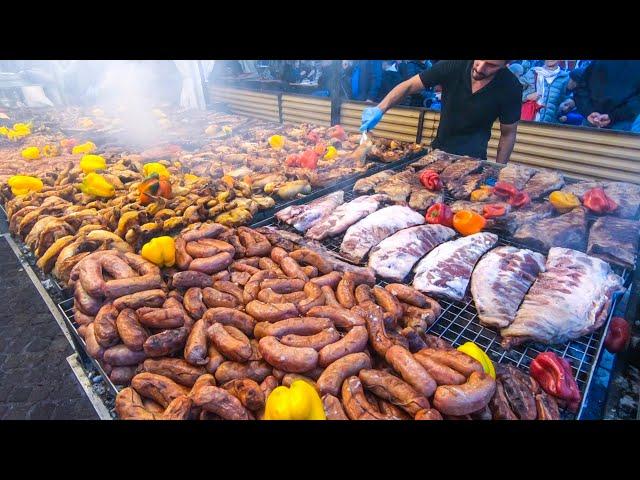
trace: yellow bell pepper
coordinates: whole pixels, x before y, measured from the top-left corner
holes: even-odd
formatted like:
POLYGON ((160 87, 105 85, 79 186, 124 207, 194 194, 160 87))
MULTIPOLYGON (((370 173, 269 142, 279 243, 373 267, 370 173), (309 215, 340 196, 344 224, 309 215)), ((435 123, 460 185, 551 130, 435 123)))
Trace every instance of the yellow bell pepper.
POLYGON ((83 180, 79 190, 86 194, 101 197, 109 198, 115 196, 115 188, 101 175, 91 171, 83 180))
POLYGON ((9 130, 8 128, 4 126, 0 126, 0 135, 5 136, 9 135, 8 134, 9 130))
POLYGON ((222 127, 222 132, 228 135, 232 133, 232 127, 227 125, 226 125, 222 127))
POLYGON ((175 242, 173 238, 169 236, 163 236, 154 238, 142 246, 141 253, 142 257, 160 267, 170 267, 174 265, 175 261, 175 242))
POLYGON ((335 147, 330 145, 330 146, 327 147, 327 151, 324 156, 323 158, 326 160, 330 160, 334 159, 337 155, 337 151, 335 147))
POLYGON ((28 147, 24 149, 23 149, 21 153, 22 157, 29 160, 36 160, 40 158, 41 156, 40 149, 37 147, 28 147))
POLYGON ((72 154, 90 154, 96 151, 97 149, 96 145, 92 142, 89 141, 82 144, 74 146, 72 150, 72 154))
POLYGON ((273 148, 277 150, 282 149, 284 145, 285 141, 284 137, 280 135, 274 135, 270 137, 269 136, 268 141, 269 145, 273 148))
POLYGON ((492 187, 486 185, 482 185, 477 189, 471 192, 470 201, 483 201, 491 195, 492 191, 492 187))
POLYGON ((38 178, 30 176, 16 175, 9 178, 7 182, 13 194, 17 196, 27 194, 31 192, 36 192, 42 190, 43 186, 43 182, 38 178))
POLYGON ((462 352, 477 360, 483 367, 485 373, 489 375, 495 379, 496 375, 495 369, 493 363, 484 351, 473 342, 466 342, 466 343, 458 347, 457 350, 462 352))
POLYGON ((23 123, 17 123, 13 125, 13 130, 17 132, 21 131, 30 133, 31 127, 31 123, 27 124, 23 123))
POLYGON ((84 155, 81 160, 80 165, 81 170, 85 173, 89 173, 94 172, 97 170, 104 170, 106 167, 106 162, 104 158, 98 155, 88 154, 90 155, 84 155))
POLYGON ((170 173, 164 165, 160 163, 156 162, 150 162, 152 163, 147 163, 143 165, 143 174, 146 178, 154 173, 157 173, 159 177, 163 177, 168 178, 170 177, 170 173))
POLYGON ((290 387, 280 386, 274 389, 267 399, 265 409, 264 420, 327 420, 321 399, 314 387, 302 380, 295 380, 290 387))
POLYGON ((549 196, 549 201, 560 213, 564 213, 569 211, 581 205, 579 198, 575 195, 571 193, 567 193, 560 191, 553 191, 549 196))

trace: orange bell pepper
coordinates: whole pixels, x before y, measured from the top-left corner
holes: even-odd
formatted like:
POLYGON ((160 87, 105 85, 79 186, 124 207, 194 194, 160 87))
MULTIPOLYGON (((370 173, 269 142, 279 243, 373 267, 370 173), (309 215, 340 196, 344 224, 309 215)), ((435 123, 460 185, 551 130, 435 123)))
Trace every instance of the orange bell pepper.
POLYGON ((467 210, 463 210, 456 213, 453 218, 453 226, 459 233, 465 236, 480 232, 484 227, 486 223, 486 219, 482 216, 474 212, 467 210))

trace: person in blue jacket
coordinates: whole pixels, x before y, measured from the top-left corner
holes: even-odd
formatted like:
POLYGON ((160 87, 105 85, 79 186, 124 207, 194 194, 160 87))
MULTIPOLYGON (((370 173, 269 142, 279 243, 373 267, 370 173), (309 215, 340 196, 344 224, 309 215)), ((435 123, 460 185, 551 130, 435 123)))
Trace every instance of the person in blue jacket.
POLYGON ((374 103, 379 101, 381 97, 380 93, 382 85, 382 61, 378 60, 359 60, 354 62, 351 80, 352 100, 373 102, 374 103))

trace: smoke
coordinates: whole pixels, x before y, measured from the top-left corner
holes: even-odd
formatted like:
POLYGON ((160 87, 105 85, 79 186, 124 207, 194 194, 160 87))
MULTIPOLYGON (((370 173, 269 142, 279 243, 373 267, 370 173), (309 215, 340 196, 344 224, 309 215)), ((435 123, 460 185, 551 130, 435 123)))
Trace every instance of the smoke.
MULTIPOLYGON (((163 93, 171 88, 170 79, 164 79, 159 77, 157 69, 152 61, 108 61, 98 79, 92 92, 95 99, 95 105, 105 111, 106 114, 115 116, 118 120, 123 131, 121 135, 123 141, 132 144, 147 145, 161 141, 167 125, 156 110, 167 100, 163 93)), ((177 85, 172 88, 180 89, 177 85)))

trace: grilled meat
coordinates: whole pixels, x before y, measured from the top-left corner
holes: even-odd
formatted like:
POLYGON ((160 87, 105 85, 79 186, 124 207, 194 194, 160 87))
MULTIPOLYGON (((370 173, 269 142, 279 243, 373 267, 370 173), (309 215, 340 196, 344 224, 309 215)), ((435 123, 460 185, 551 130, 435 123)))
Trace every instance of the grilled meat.
POLYGON ((537 250, 546 252, 552 247, 561 247, 584 251, 586 247, 587 223, 586 212, 584 208, 578 207, 565 214, 555 217, 547 218, 539 221, 526 223, 517 230, 512 238, 537 250))
POLYGON ((587 252, 590 255, 600 258, 613 264, 621 265, 626 268, 635 269, 635 259, 640 238, 640 222, 636 221, 609 217, 601 217, 596 220, 590 229, 587 252))
POLYGON ((556 190, 560 190, 564 185, 564 177, 558 171, 540 170, 531 177, 527 182, 523 190, 528 193, 532 201, 544 196, 556 190))
POLYGON ((506 349, 527 341, 533 341, 549 344, 556 344, 578 338, 597 329, 604 323, 614 294, 622 291, 622 279, 611 271, 610 267, 606 262, 571 249, 554 247, 550 249, 544 271, 538 277, 527 294, 512 324, 501 332, 503 339, 502 344, 506 349))

